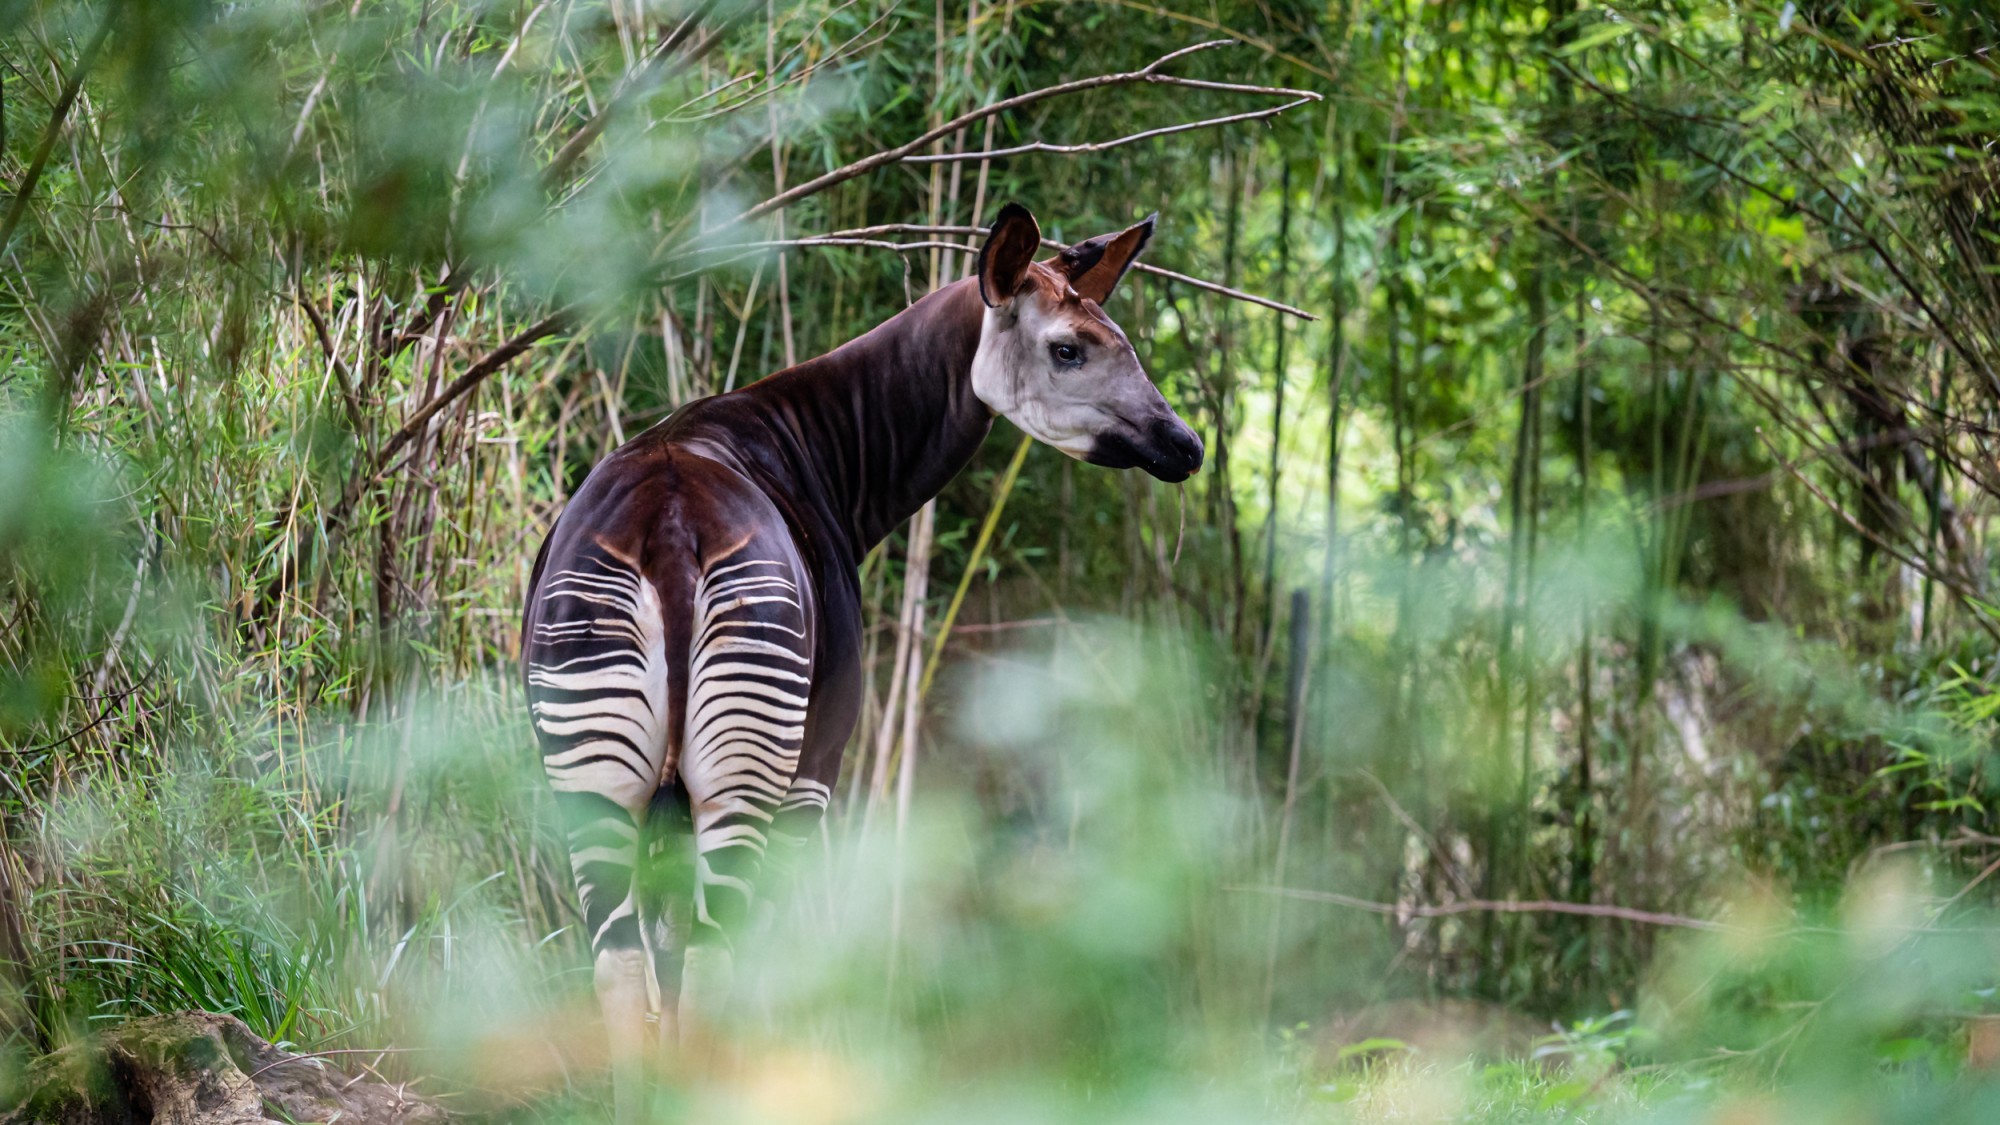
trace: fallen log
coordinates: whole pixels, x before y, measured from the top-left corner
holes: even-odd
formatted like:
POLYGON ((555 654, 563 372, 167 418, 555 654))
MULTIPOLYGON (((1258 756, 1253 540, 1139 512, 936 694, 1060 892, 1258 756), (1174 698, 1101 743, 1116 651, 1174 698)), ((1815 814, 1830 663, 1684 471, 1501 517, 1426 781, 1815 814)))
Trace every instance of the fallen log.
POLYGON ((183 1012, 126 1021, 40 1058, 27 1067, 22 1082, 0 1114, 0 1125, 260 1125, 338 1121, 346 1125, 444 1125, 451 1117, 434 1102, 394 1085, 351 1077, 317 1057, 290 1053, 264 1041, 236 1017, 204 1012, 183 1012))

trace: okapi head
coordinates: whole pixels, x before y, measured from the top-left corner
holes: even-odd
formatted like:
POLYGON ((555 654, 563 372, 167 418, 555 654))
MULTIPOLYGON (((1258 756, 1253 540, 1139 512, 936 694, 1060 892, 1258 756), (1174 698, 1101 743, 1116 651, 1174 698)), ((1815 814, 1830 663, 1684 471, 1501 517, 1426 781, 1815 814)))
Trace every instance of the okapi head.
POLYGON ((986 406, 1037 439, 1081 460, 1116 469, 1138 466, 1162 481, 1181 482, 1201 468, 1204 450, 1200 438, 1173 411, 1145 373, 1127 337, 1101 307, 1151 237, 1154 216, 1124 231, 1082 241, 1041 262, 1034 260, 1042 242, 1037 222, 1025 208, 1011 202, 1001 210, 979 255, 977 273, 981 295, 987 307, 972 371, 973 391, 986 406))

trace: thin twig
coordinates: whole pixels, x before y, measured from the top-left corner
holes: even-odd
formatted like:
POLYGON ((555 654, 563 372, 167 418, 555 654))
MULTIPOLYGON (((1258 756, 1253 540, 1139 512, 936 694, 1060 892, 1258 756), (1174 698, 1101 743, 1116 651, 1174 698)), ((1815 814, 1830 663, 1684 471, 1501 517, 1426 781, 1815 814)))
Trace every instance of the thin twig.
POLYGON ((1186 494, 1184 485, 1177 485, 1175 489, 1177 500, 1177 531, 1174 551, 1169 567, 1170 571, 1176 569, 1181 555, 1184 542, 1186 524, 1185 513, 1186 494))
POLYGON ((350 371, 340 357, 325 320, 306 292, 304 279, 302 277, 295 289, 295 303, 304 311, 327 358, 332 366, 339 384, 341 398, 354 433, 358 436, 363 433, 365 424, 350 371))
POLYGON ((843 62, 880 44, 895 30, 893 12, 885 12, 826 55, 815 60, 805 69, 778 82, 775 71, 781 69, 790 59, 790 53, 762 77, 766 85, 751 88, 736 100, 699 113, 682 116, 683 111, 743 82, 756 80, 760 76, 752 72, 713 88, 678 107, 662 120, 680 124, 692 124, 733 113, 753 105, 793 86, 810 82, 820 71, 843 62), (885 20, 893 25, 879 35, 862 40, 885 20))
POLYGON ((33 157, 17 185, 4 221, 0 221, 0 252, 7 247, 36 188, 65 122, 81 91, 81 87, 110 31, 120 8, 109 4, 97 30, 81 54, 62 90, 33 157))
POLYGON ((437 1048, 398 1047, 378 1048, 331 1049, 318 1051, 291 1053, 259 1068, 248 1076, 253 1080, 267 1071, 284 1064, 340 1055, 358 1054, 376 1056, 392 1053, 410 1053, 429 1050, 437 1050, 437 1048))
POLYGON ((1471 896, 1472 892, 1464 874, 1458 865, 1432 834, 1422 827, 1395 797, 1392 791, 1370 769, 1358 769, 1358 774, 1372 784, 1387 804, 1395 817, 1426 846, 1461 895, 1471 896))
MULTIPOLYGON (((1316 65, 1305 59, 1281 50, 1272 42, 1238 30, 1218 21, 1131 0, 1095 0, 1095 2, 1140 12, 1159 20, 1183 23, 1226 36, 1233 41, 1289 63, 1309 73, 1334 83, 1340 76, 1336 72, 1316 65)), ((1269 18, 1271 12, 1266 7, 1265 14, 1269 18)))
POLYGON ((131 687, 122 692, 100 697, 108 700, 97 716, 84 726, 57 740, 33 747, 10 751, 19 754, 35 754, 58 748, 82 736, 107 721, 120 702, 146 687, 160 666, 161 658, 156 657, 140 680, 131 687))
POLYGON ((928 240, 907 242, 828 235, 793 238, 760 240, 719 245, 700 248, 694 253, 737 253, 756 250, 822 247, 846 247, 883 249, 895 251, 911 251, 929 249, 945 249, 966 253, 977 253, 979 246, 943 240, 928 240))
POLYGON ((1938 907, 1936 916, 1941 918, 1945 912, 1960 901, 1968 894, 2000 870, 2000 859, 1996 859, 1984 868, 1958 891, 1938 907))
MULTIPOLYGON (((643 64, 626 75, 603 105, 562 145, 543 172, 542 181, 545 188, 553 188, 581 155, 603 132, 615 111, 622 107, 633 90, 647 84, 663 60, 688 39, 713 6, 710 2, 699 4, 665 35, 643 64)), ((658 76, 663 79, 677 75, 712 50, 727 27, 726 21, 724 27, 716 29, 691 46, 687 52, 658 76)))
MULTIPOLYGON (((153 220, 139 217, 139 221, 143 224, 159 230, 176 231, 191 230, 197 233, 229 264, 240 268, 242 264, 239 258, 210 231, 195 223, 178 223, 162 220, 153 220)), ((116 208, 130 214, 129 208, 116 208)))
POLYGON ((356 471, 335 507, 326 515, 329 533, 337 537, 348 516, 367 488, 382 477, 392 458, 424 430, 431 418, 539 341, 565 329, 575 309, 566 305, 499 345, 421 407, 389 438, 369 461, 365 469, 356 471))
POLYGON ((966 634, 980 634, 1007 632, 1024 629, 1067 625, 1066 619, 1054 616, 1042 617, 994 622, 981 622, 954 623, 952 630, 953 635, 966 634))
POLYGON ((1347 907, 1384 915, 1405 918, 1433 918, 1479 913, 1549 913, 1611 918, 1641 924, 1719 932, 1738 932, 1741 927, 1715 921, 1611 905, 1545 900, 1494 900, 1472 899, 1437 905, 1404 905, 1376 902, 1330 892, 1264 885, 1238 885, 1227 888, 1233 891, 1260 894, 1347 907))
POLYGON ((428 327, 436 322, 451 299, 472 280, 471 270, 463 265, 448 265, 445 276, 431 291, 419 311, 411 317, 402 330, 382 340, 379 351, 382 358, 393 358, 411 345, 424 338, 428 327))
POLYGON ((567 326, 572 309, 565 307, 550 314, 495 348, 416 411, 395 434, 390 437, 376 454, 373 462, 378 466, 384 464, 407 443, 417 436, 436 414, 470 391, 538 341, 561 331, 567 326))
POLYGON ((2000 628, 1985 613, 1977 611, 1979 596, 1951 573, 1931 566, 1890 542, 1883 536, 1868 527, 1809 479, 1792 463, 1783 458, 1760 428, 1757 432, 1766 449, 1782 468, 1826 507, 1857 533, 1917 573, 1933 579, 1974 607, 1971 618, 1996 639, 2000 639, 2000 628))

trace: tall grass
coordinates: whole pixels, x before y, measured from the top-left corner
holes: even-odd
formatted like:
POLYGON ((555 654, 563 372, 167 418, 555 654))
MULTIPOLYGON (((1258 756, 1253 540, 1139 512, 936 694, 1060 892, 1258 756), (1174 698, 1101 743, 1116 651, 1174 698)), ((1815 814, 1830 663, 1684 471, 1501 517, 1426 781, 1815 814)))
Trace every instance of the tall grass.
MULTIPOLYGON (((948 674, 946 725, 925 749, 918 798, 907 820, 838 821, 807 849, 770 925, 746 939, 738 1001, 721 1030, 724 1052, 704 1070, 670 1070, 659 1095, 668 1120, 1387 1120, 1444 1117, 1527 1121, 1557 1111, 1616 1121, 1755 1111, 1783 1121, 1840 1110, 1883 1120, 1978 1120, 2000 1091, 1965 1069, 1986 1057, 1995 933, 1940 866, 1885 855, 1839 900, 1820 908, 1771 883, 1719 877, 1696 907, 1716 932, 1666 930, 1653 971, 1612 1011, 1549 1023, 1470 1006, 1383 1004, 1407 992, 1385 976, 1429 942, 1441 958, 1478 935, 1478 917, 1396 921, 1269 895, 1268 806, 1227 750, 1226 720, 1210 702, 1219 654, 1173 628, 1080 618, 1039 640, 997 646, 948 674), (1280 930, 1276 1033, 1260 1005, 1273 925, 1280 930)), ((72 1034, 93 1021, 191 1006, 237 1013, 259 1033, 309 1049, 386 1049, 358 1059, 472 1112, 542 1120, 590 1119, 605 1111, 602 1058, 587 965, 508 681, 493 679, 413 698, 403 717, 358 734, 322 717, 290 752, 307 789, 214 767, 214 748, 176 748, 159 774, 107 773, 53 805, 26 852, 47 866, 26 912, 44 1021, 72 1034)), ((1364 891, 1350 840, 1304 838, 1295 841, 1294 871, 1320 889, 1364 891)), ((1391 861, 1414 875, 1425 856, 1391 861)))

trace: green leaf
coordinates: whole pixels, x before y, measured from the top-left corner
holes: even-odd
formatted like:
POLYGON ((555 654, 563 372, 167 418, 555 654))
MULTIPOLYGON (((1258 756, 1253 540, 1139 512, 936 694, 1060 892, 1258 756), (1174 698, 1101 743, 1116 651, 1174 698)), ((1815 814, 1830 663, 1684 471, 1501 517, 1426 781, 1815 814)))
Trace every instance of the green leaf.
POLYGON ((1565 46, 1560 53, 1565 57, 1577 54, 1620 38, 1636 30, 1636 26, 1628 22, 1607 20, 1596 25, 1565 46))
POLYGON ((1415 1048, 1404 1041, 1392 1038, 1372 1037, 1343 1047, 1337 1053, 1337 1061, 1344 1062, 1359 1056, 1378 1053, 1397 1052, 1414 1052, 1415 1048))
POLYGON ((1590 1092, 1591 1083, 1581 1080, 1574 1080, 1553 1085, 1544 1093, 1539 1107, 1546 1110, 1574 1103, 1590 1092))

